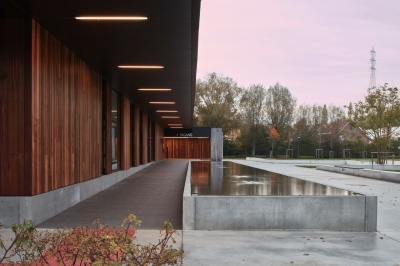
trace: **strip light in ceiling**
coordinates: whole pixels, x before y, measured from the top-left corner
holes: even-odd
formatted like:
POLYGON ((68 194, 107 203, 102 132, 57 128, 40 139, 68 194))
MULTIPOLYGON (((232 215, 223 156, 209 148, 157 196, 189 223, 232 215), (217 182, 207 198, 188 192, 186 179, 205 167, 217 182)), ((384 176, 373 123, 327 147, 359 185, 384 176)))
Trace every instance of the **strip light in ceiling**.
POLYGON ((148 102, 151 104, 175 104, 175 102, 148 102))
POLYGON ((165 66, 161 66, 153 65, 155 66, 149 65, 121 65, 119 66, 118 67, 118 68, 125 69, 163 69, 164 67, 165 66))
POLYGON ((78 20, 99 20, 97 21, 104 20, 145 20, 149 19, 147 17, 137 16, 77 16, 79 17, 74 17, 78 20))
POLYGON ((182 124, 167 124, 170 126, 182 126, 182 124))
POLYGON ((155 112, 162 113, 176 113, 179 111, 175 110, 158 110, 155 112))
POLYGON ((142 91, 171 91, 171 89, 169 88, 140 88, 137 90, 142 91))

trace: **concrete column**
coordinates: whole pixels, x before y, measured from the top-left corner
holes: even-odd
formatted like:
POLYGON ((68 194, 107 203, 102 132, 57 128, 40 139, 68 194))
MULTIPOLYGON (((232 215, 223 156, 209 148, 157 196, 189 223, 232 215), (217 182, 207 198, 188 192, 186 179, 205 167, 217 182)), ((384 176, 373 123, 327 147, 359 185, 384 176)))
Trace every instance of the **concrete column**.
POLYGON ((223 133, 221 128, 212 128, 211 131, 211 161, 222 161, 223 155, 223 133))

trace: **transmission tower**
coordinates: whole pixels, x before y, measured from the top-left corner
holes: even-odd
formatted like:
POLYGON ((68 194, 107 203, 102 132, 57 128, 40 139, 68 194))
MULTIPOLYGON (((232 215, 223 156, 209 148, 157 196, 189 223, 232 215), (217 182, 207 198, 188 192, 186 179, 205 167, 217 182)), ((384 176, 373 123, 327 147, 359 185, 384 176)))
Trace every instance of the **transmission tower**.
POLYGON ((376 78, 375 74, 376 68, 375 69, 376 62, 375 57, 376 53, 374 49, 374 47, 373 46, 371 51, 370 52, 371 56, 370 63, 371 61, 370 74, 370 81, 369 88, 373 88, 376 87, 376 78))

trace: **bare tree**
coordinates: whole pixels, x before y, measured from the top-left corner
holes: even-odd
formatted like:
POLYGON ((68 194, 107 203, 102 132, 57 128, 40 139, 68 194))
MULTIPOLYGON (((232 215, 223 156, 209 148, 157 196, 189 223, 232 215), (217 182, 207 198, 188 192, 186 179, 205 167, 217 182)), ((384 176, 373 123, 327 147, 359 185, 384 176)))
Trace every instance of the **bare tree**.
POLYGON ((257 139, 260 135, 260 130, 262 125, 265 121, 265 112, 266 94, 266 90, 263 85, 258 84, 256 85, 252 85, 247 89, 243 93, 240 103, 243 120, 242 134, 246 135, 251 144, 251 155, 255 155, 255 144, 257 139))
POLYGON ((330 104, 327 109, 328 109, 328 119, 329 123, 337 122, 340 118, 341 119, 345 116, 345 112, 343 108, 339 106, 337 106, 330 104))
POLYGON ((225 135, 228 134, 239 126, 238 121, 238 103, 239 103, 242 90, 233 79, 222 75, 218 75, 214 72, 212 73, 208 73, 203 80, 197 80, 194 114, 197 125, 211 127, 221 127, 225 135))
POLYGON ((283 131, 286 127, 292 123, 294 117, 294 113, 296 106, 296 100, 287 88, 277 83, 276 85, 269 87, 266 97, 266 114, 267 112, 266 120, 269 127, 275 125, 278 132, 282 135, 283 131))

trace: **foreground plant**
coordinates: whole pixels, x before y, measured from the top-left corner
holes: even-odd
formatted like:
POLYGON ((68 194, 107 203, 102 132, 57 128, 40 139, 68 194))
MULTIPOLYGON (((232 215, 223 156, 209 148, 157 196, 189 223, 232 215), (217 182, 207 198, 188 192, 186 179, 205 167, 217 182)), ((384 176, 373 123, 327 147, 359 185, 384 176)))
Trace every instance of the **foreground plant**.
POLYGON ((0 239, 0 246, 4 251, 4 256, 0 258, 0 262, 7 261, 11 265, 176 265, 180 263, 183 252, 182 249, 176 249, 168 242, 176 243, 173 236, 179 233, 172 227, 171 223, 165 221, 163 226, 160 230, 160 238, 157 244, 141 245, 134 243, 134 234, 136 230, 135 226, 140 226, 141 221, 137 219, 135 215, 131 214, 123 221, 122 225, 123 229, 110 228, 108 225, 102 225, 98 219, 94 223, 96 228, 80 227, 69 229, 65 228, 61 229, 41 231, 35 229, 31 221, 27 221, 20 225, 13 225, 12 229, 15 236, 7 248, 0 239), (17 262, 11 262, 11 258, 17 259, 17 262))

